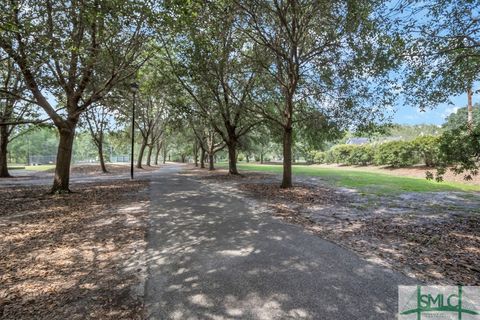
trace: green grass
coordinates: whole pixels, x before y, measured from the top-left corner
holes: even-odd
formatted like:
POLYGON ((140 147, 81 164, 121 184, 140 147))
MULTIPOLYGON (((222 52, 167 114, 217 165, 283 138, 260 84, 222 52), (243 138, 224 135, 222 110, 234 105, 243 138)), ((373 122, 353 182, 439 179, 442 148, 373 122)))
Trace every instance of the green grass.
POLYGON ((25 170, 32 171, 45 171, 56 168, 55 167, 55 165, 39 165, 35 166, 25 166, 25 170))
MULTIPOLYGON (((343 187, 352 188, 375 193, 383 193, 381 194, 408 192, 427 192, 450 191, 480 191, 480 186, 476 185, 470 185, 461 183, 445 182, 440 183, 420 178, 408 177, 403 177, 373 172, 362 171, 358 169, 353 170, 345 169, 325 168, 313 167, 301 165, 293 165, 293 171, 294 175, 298 175, 315 176, 320 177, 328 183, 343 187)), ((282 165, 243 164, 238 164, 238 169, 243 170, 258 171, 278 173, 282 173, 282 165)), ((227 164, 218 164, 226 168, 227 164)))
POLYGON ((17 165, 8 165, 8 170, 16 170, 25 169, 25 166, 17 165))

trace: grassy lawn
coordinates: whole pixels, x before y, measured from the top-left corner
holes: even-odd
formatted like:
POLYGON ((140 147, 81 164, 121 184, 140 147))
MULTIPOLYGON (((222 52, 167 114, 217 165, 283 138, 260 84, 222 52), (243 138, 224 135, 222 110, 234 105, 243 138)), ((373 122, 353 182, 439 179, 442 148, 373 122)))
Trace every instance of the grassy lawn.
POLYGON ((18 170, 25 169, 25 166, 23 165, 8 165, 8 170, 18 170))
POLYGON ((55 165, 39 165, 35 166, 25 166, 25 170, 32 171, 45 171, 56 168, 55 167, 55 165))
POLYGON ((33 166, 29 166, 18 164, 9 164, 8 167, 9 170, 18 170, 37 171, 44 171, 55 168, 55 166, 54 164, 42 165, 33 166))
MULTIPOLYGON (((293 173, 298 175, 317 176, 328 182, 338 186, 358 189, 364 191, 379 193, 421 192, 452 191, 480 191, 480 186, 449 182, 444 182, 440 183, 419 178, 394 176, 390 174, 362 171, 358 169, 352 170, 344 169, 322 168, 299 165, 293 166, 293 173)), ((260 171, 278 173, 282 172, 282 165, 267 165, 239 163, 238 168, 242 170, 260 171)), ((222 167, 227 167, 227 164, 218 164, 222 167)))

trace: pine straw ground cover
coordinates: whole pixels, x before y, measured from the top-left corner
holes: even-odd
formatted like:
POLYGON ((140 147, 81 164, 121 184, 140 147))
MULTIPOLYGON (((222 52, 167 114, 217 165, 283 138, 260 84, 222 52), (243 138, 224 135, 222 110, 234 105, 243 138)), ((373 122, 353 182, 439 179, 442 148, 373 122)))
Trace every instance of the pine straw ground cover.
POLYGON ((278 217, 290 223, 302 225, 306 230, 356 252, 367 260, 398 270, 427 283, 448 284, 480 285, 480 193, 444 192, 409 193, 390 195, 367 194, 323 184, 314 179, 297 177, 296 187, 289 189, 281 189, 279 178, 274 175, 267 175, 256 172, 245 172, 240 176, 231 176, 226 174, 226 170, 218 170, 213 173, 196 170, 185 171, 190 174, 195 174, 205 182, 221 184, 230 191, 241 190, 257 209, 278 217))
POLYGON ((102 182, 73 185, 75 193, 67 195, 47 195, 47 187, 9 187, 0 189, 0 319, 142 319, 142 300, 141 296, 142 268, 138 263, 144 246, 146 210, 149 195, 145 191, 149 181, 133 181, 125 180, 112 183, 102 182))

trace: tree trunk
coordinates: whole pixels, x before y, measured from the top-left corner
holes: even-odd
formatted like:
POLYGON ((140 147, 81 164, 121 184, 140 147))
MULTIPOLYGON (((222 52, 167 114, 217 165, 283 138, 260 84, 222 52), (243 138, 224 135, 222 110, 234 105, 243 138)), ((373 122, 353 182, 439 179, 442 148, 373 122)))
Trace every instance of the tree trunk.
POLYGON ((66 121, 59 129, 60 138, 58 148, 56 161, 55 174, 52 188, 50 193, 70 193, 69 185, 70 171, 72 156, 73 144, 75 136, 75 130, 78 119, 74 120, 66 121))
POLYGON ((205 151, 202 147, 200 155, 200 168, 205 168, 205 151))
POLYGON ((163 151, 163 164, 167 163, 166 162, 166 159, 168 151, 166 147, 167 146, 164 146, 163 151))
POLYGON ((198 145, 197 141, 194 145, 193 151, 194 155, 194 163, 195 167, 198 167, 198 145))
POLYGON ((157 145, 157 149, 156 150, 154 164, 157 165, 158 165, 159 154, 160 154, 161 149, 159 145, 157 145))
POLYGON ((149 145, 148 148, 147 158, 147 162, 146 164, 147 166, 151 166, 151 160, 153 148, 153 145, 149 145))
POLYGON ((105 163, 103 151, 103 139, 99 140, 101 141, 97 141, 98 144, 97 144, 99 156, 99 158, 101 169, 103 173, 108 173, 105 163))
POLYGON ((281 187, 284 188, 288 188, 292 187, 292 129, 293 128, 289 127, 284 128, 283 141, 283 175, 281 187))
POLYGON ((470 132, 473 130, 473 112, 472 95, 472 91, 470 87, 467 91, 467 115, 468 113, 467 120, 467 127, 470 132))
POLYGON ((0 178, 2 178, 11 177, 11 176, 8 171, 7 162, 7 157, 8 135, 8 126, 0 126, 0 178))
POLYGON ((260 163, 263 164, 264 162, 264 157, 262 152, 260 155, 260 163))
POLYGON ((249 163, 250 162, 249 157, 249 155, 246 155, 246 162, 249 163))
POLYGON ((137 166, 136 167, 140 169, 142 168, 142 164, 144 152, 147 145, 145 142, 142 142, 139 153, 137 162, 137 166))
POLYGON ((214 163, 214 155, 213 153, 209 153, 208 155, 209 169, 210 171, 215 170, 214 163))
POLYGON ((239 174, 237 168, 236 148, 236 143, 234 142, 227 145, 228 149, 229 163, 229 174, 237 175, 239 174))

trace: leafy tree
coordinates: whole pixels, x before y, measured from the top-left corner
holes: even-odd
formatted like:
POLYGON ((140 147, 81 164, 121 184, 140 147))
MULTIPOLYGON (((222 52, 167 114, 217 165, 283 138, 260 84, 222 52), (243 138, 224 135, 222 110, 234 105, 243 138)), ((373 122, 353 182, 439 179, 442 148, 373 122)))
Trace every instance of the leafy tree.
POLYGON ((294 150, 298 151, 308 163, 314 163, 315 150, 325 150, 328 142, 338 139, 343 133, 336 125, 335 123, 331 122, 321 113, 315 109, 306 110, 305 106, 301 112, 303 119, 294 123, 294 137, 295 139, 294 150))
POLYGON ((378 140, 382 141, 386 137, 393 137, 400 138, 404 140, 412 140, 420 136, 431 135, 437 135, 441 133, 443 129, 437 125, 425 124, 407 125, 393 124, 386 128, 384 133, 376 136, 372 140, 378 140))
POLYGON ((180 4, 175 2, 168 8, 181 16, 170 30, 172 34, 168 39, 162 34, 162 40, 172 67, 171 72, 175 75, 187 94, 191 96, 193 104, 189 106, 196 112, 207 120, 211 126, 224 142, 228 150, 229 168, 229 174, 239 174, 236 166, 237 156, 237 150, 241 139, 260 121, 247 112, 251 97, 250 92, 257 78, 257 72, 251 62, 245 58, 245 52, 249 50, 248 40, 243 33, 238 32, 238 13, 233 1, 220 1, 204 6, 199 6, 201 0, 180 4), (190 18, 195 13, 195 19, 190 18))
POLYGON ((253 154, 255 157, 255 161, 258 161, 263 164, 265 159, 266 155, 272 152, 276 143, 275 138, 275 126, 272 127, 267 121, 255 127, 245 138, 241 140, 241 150, 246 154, 247 161, 251 161, 249 157, 253 154))
POLYGON ((73 158, 72 156, 74 162, 91 162, 96 160, 98 156, 98 152, 94 142, 91 137, 91 133, 86 130, 78 130, 78 132, 75 136, 73 147, 73 158))
MULTIPOLYGON (((440 138, 439 147, 439 157, 437 167, 436 180, 439 181, 443 180, 444 174, 450 169, 456 174, 463 174, 465 180, 471 180, 473 176, 477 175, 479 170, 480 156, 480 125, 476 125, 471 130, 466 122, 462 125, 445 131, 440 138)), ((434 174, 428 173, 427 178, 432 179, 434 174)))
POLYGON ((381 109, 372 107, 371 101, 385 106, 388 96, 380 93, 379 87, 374 91, 373 79, 378 79, 383 75, 386 68, 391 66, 391 61, 383 54, 385 39, 378 31, 372 8, 380 8, 377 2, 363 1, 350 1, 346 2, 301 0, 264 1, 254 0, 237 0, 244 16, 242 23, 243 31, 255 44, 252 57, 264 70, 265 78, 262 82, 268 92, 260 95, 266 96, 266 100, 258 106, 258 112, 277 124, 282 130, 283 142, 283 172, 282 187, 287 188, 292 186, 292 154, 294 122, 305 119, 298 110, 304 106, 314 106, 329 120, 335 119, 338 127, 351 125, 355 122, 368 123, 379 114, 381 109), (377 93, 377 99, 371 99, 377 93))
POLYGON ((140 58, 145 40, 145 22, 148 11, 144 2, 125 0, 115 1, 111 0, 101 1, 94 0, 78 1, 55 1, 14 0, 4 2, 0 14, 1 27, 0 32, 0 46, 15 63, 21 72, 25 83, 35 102, 51 119, 59 132, 60 138, 52 192, 69 192, 70 167, 75 130, 82 114, 100 100, 118 84, 131 77, 134 72, 142 62, 140 58))
POLYGON ((108 171, 105 164, 104 153, 104 143, 105 131, 111 129, 114 124, 114 119, 112 115, 112 110, 103 104, 100 104, 86 111, 85 116, 85 125, 90 133, 93 142, 97 149, 98 153, 99 160, 102 172, 107 173, 108 171))
POLYGON ((151 153, 154 146, 161 136, 163 132, 162 127, 166 106, 165 101, 160 98, 154 97, 152 93, 147 92, 143 98, 138 99, 137 108, 138 115, 135 120, 135 124, 139 131, 141 136, 141 144, 138 156, 137 164, 137 168, 142 168, 142 163, 145 150, 149 146, 148 165, 150 165, 151 153))
MULTIPOLYGON (((467 117, 468 110, 467 112, 467 107, 462 107, 464 108, 459 108, 456 112, 451 114, 446 118, 445 123, 441 126, 447 130, 451 130, 457 128, 464 127, 467 122, 468 116, 467 117)), ((476 103, 473 107, 473 126, 477 126, 480 125, 480 104, 476 103)))
POLYGON ((392 25, 399 26, 398 32, 402 34, 405 45, 403 52, 405 67, 405 93, 408 101, 423 108, 434 107, 440 103, 448 102, 451 96, 461 94, 471 90, 476 91, 473 87, 480 78, 480 45, 478 40, 480 35, 479 0, 467 1, 444 0, 434 1, 408 0, 400 3, 392 25))
POLYGON ((26 132, 17 126, 21 125, 39 123, 42 121, 37 120, 38 116, 32 109, 28 97, 24 96, 26 89, 25 84, 18 69, 14 64, 12 59, 6 58, 0 60, 0 140, 0 177, 10 177, 7 164, 7 155, 9 143, 19 135, 26 132))
POLYGON ((201 168, 205 167, 204 166, 204 162, 206 159, 206 155, 208 158, 209 170, 214 170, 214 158, 217 153, 225 148, 225 143, 220 137, 217 132, 210 126, 208 122, 201 118, 196 120, 193 118, 189 118, 189 122, 195 136, 198 144, 201 150, 201 156, 200 160, 201 168))
POLYGON ((11 141, 9 156, 10 162, 30 164, 29 156, 48 156, 55 155, 56 149, 59 140, 58 133, 53 127, 46 125, 36 126, 30 128, 22 128, 19 132, 17 138, 11 141))
POLYGON ((126 142, 131 140, 129 138, 130 133, 126 129, 126 127, 123 127, 121 123, 120 123, 119 127, 113 129, 113 130, 109 131, 107 135, 107 139, 114 153, 120 155, 125 155, 129 153, 130 145, 126 142))

